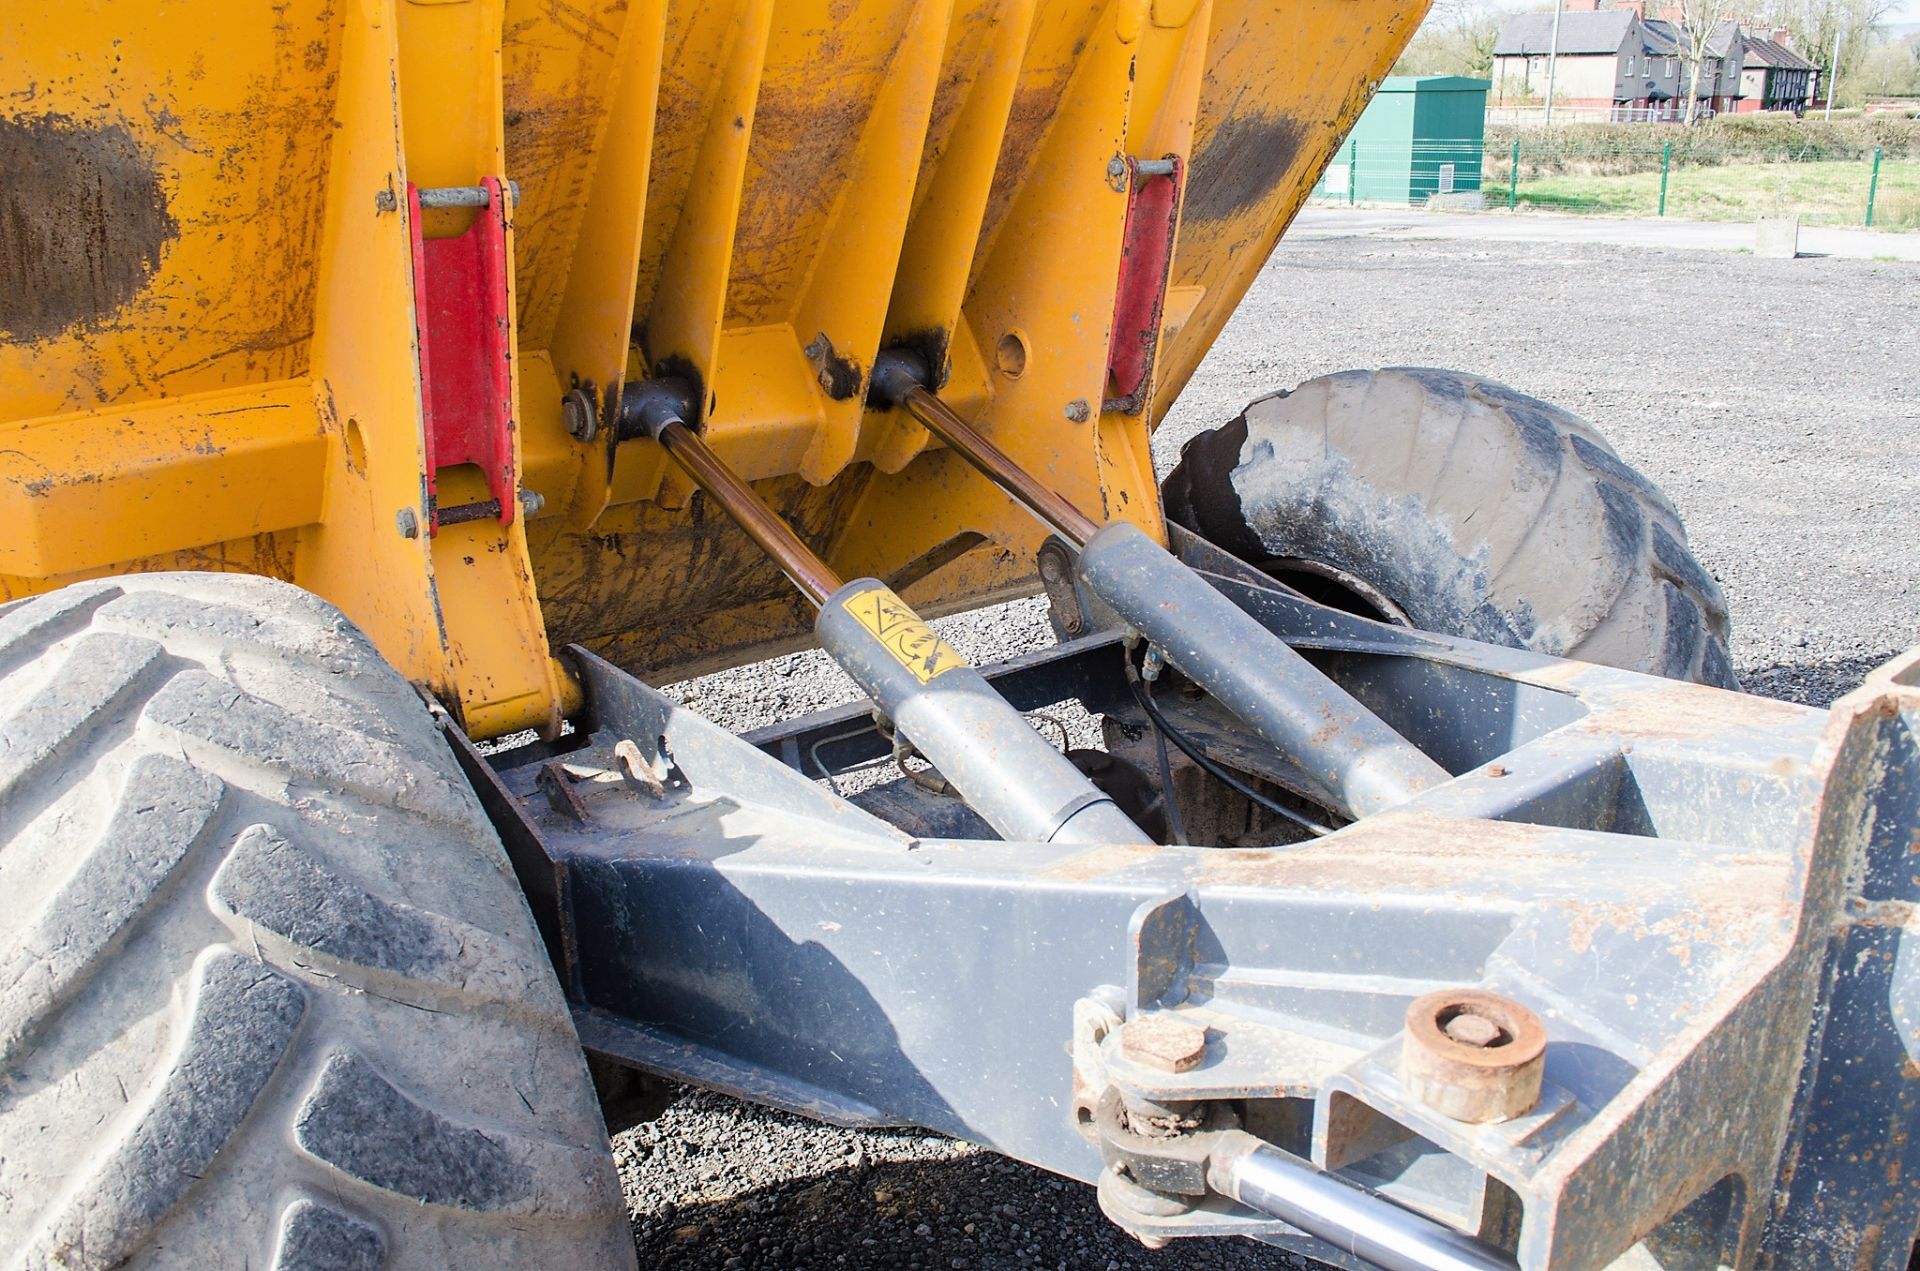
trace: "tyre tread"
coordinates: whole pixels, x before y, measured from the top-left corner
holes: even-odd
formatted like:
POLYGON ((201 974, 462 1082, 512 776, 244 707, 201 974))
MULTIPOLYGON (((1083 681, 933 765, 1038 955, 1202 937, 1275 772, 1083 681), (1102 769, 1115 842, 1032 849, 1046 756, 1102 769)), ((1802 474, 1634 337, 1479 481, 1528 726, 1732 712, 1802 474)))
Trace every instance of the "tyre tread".
POLYGON ((569 1259, 631 1265, 632 1239, 597 1104, 557 981, 494 833, 417 695, 331 606, 279 582, 237 575, 139 575, 33 598, 0 612, 0 699, 21 702, 0 724, 0 868, 33 881, 34 901, 0 913, 0 1150, 17 1203, 0 1209, 0 1240, 23 1266, 537 1266, 569 1259), (388 1107, 417 1108, 467 1160, 507 1160, 520 1186, 495 1205, 445 1185, 436 1194, 474 1204, 428 1204, 402 1184, 421 1174, 418 1146, 353 1097, 385 1087, 388 1107), (327 1084, 341 1054, 380 1078, 350 1090, 327 1084), (330 1125, 328 1162, 300 1139, 330 1125), (461 1051, 466 1037, 493 1059, 479 1062, 461 1051))
POLYGON ((1688 549, 1678 511, 1660 487, 1626 464, 1588 421, 1489 379, 1435 368, 1394 367, 1327 376, 1257 400, 1231 422, 1189 439, 1162 488, 1168 518, 1256 564, 1297 557, 1318 560, 1364 576, 1425 627, 1478 639, 1734 688, 1727 611, 1719 586, 1688 549))
POLYGON ((72 875, 25 923, 21 932, 0 955, 0 1066, 84 986, 98 964, 111 954, 216 820, 225 791, 221 782, 169 755, 145 754, 134 761, 119 800, 105 826, 72 875))
POLYGON ((97 1153, 88 1174, 29 1246, 24 1262, 29 1266, 108 1269, 123 1264, 201 1176, 246 1116, 287 1052, 308 1005, 306 992, 292 980, 227 948, 214 947, 200 958, 184 1041, 166 1065, 138 1117, 108 1148, 97 1153))

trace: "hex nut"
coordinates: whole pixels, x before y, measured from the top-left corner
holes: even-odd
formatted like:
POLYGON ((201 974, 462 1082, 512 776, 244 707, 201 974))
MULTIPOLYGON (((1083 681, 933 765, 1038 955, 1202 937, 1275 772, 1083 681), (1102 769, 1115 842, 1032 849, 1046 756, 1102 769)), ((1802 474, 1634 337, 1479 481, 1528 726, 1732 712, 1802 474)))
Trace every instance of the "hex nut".
POLYGON ((1411 1096, 1450 1119, 1475 1124, 1497 1123, 1525 1115, 1541 1098, 1546 1032, 1539 1018, 1526 1007, 1506 997, 1479 990, 1451 989, 1423 995, 1407 1007, 1398 1076, 1411 1096))
POLYGON ((1206 1029, 1164 1013, 1154 1013, 1135 1017, 1122 1026, 1120 1033, 1121 1055, 1130 1061, 1162 1072, 1181 1073, 1197 1067, 1206 1055, 1206 1029))

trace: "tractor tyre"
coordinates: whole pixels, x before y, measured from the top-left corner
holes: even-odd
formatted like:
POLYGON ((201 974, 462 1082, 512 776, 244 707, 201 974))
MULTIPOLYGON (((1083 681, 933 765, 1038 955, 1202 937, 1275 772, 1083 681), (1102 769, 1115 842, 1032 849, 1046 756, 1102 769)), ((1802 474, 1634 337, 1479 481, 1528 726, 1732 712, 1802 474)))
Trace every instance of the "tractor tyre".
POLYGON ((1719 586, 1691 553, 1680 517, 1661 490, 1622 461, 1593 427, 1570 413, 1483 378, 1445 370, 1393 368, 1326 376, 1253 402, 1234 421, 1189 440, 1162 489, 1168 518, 1324 602, 1434 632, 1727 688, 1739 687, 1728 654, 1728 614, 1719 586))
POLYGON ((284 583, 239 575, 151 574, 75 585, 0 611, 0 1040, 0 1246, 7 1266, 354 1268, 633 1265, 633 1242, 606 1133, 563 996, 501 846, 422 699, 333 607, 284 583))

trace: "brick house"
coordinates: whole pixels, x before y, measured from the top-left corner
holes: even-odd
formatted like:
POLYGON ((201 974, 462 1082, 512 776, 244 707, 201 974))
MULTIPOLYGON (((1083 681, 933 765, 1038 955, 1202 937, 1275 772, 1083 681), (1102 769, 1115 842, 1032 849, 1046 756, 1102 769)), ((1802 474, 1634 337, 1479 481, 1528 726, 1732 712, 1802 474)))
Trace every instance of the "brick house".
MULTIPOLYGON (((1744 35, 1736 20, 1722 19, 1708 36, 1699 87, 1702 116, 1735 111, 1743 73, 1744 35)), ((1641 87, 1649 104, 1669 83, 1676 85, 1669 97, 1680 108, 1676 114, 1684 119, 1684 99, 1692 80, 1686 60, 1687 38, 1679 22, 1669 18, 1642 18, 1642 25, 1649 37, 1649 46, 1660 46, 1656 65, 1646 66, 1641 87)))
POLYGON ((1749 35, 1745 38, 1740 97, 1735 109, 1741 112, 1790 111, 1796 115, 1803 115, 1813 97, 1818 71, 1814 64, 1791 47, 1790 33, 1783 28, 1774 28, 1767 38, 1749 35))
MULTIPOLYGON (((1554 78, 1554 106, 1569 109, 1569 118, 1594 117, 1621 120, 1683 119, 1692 76, 1686 60, 1684 36, 1674 21, 1645 17, 1640 2, 1596 9, 1597 0, 1570 0, 1561 15, 1554 78)), ((1490 104, 1496 108, 1532 106, 1544 102, 1549 55, 1554 46, 1552 13, 1516 14, 1504 25, 1494 51, 1490 104)), ((1703 114, 1732 110, 1739 96, 1744 56, 1742 33, 1736 22, 1724 19, 1710 36, 1698 90, 1703 114)))

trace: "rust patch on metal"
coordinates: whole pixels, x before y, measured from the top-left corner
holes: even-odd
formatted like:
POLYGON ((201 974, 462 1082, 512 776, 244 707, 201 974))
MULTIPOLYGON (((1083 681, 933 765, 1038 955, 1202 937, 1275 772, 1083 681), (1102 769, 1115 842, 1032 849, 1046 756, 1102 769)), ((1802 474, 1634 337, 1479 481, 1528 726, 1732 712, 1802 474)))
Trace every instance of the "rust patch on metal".
POLYGON ((1911 902, 1897 899, 1876 901, 1855 897, 1849 901, 1847 919, 1860 926, 1870 928, 1899 929, 1914 925, 1916 914, 1920 914, 1920 907, 1911 902))
POLYGON ((1790 703, 1673 681, 1656 692, 1635 693, 1598 707, 1575 727, 1589 733, 1626 734, 1636 741, 1699 741, 1720 738, 1733 729, 1763 730, 1805 723, 1822 712, 1790 703))
POLYGON ((30 343, 111 315, 144 289, 160 263, 164 246, 178 237, 178 225, 170 213, 153 163, 122 124, 84 125, 62 116, 51 115, 30 119, 0 119, 0 289, 0 340, 30 343))
POLYGON ((1327 837, 1280 852, 1265 848, 1209 850, 1201 856, 1195 881, 1203 885, 1301 888, 1308 891, 1377 890, 1385 877, 1408 890, 1435 890, 1467 885, 1513 887, 1530 878, 1551 874, 1565 858, 1564 831, 1526 823, 1489 820, 1460 820, 1431 814, 1395 811, 1369 817, 1327 837))
POLYGON ((1199 1066, 1206 1053, 1206 1030, 1187 1021, 1160 1013, 1139 1016, 1129 1021, 1120 1029, 1120 1046, 1123 1057, 1159 1072, 1182 1073, 1199 1066))
POLYGON ((1408 1005, 1399 1075, 1413 1097, 1447 1117, 1474 1124, 1498 1123, 1523 1115, 1537 1105, 1542 1088, 1546 1031, 1539 1018, 1522 1004, 1500 995, 1477 989, 1450 989, 1426 994, 1408 1005))
POLYGON ((1219 221, 1260 204, 1272 194, 1293 165, 1309 130, 1299 121, 1283 116, 1237 116, 1223 120, 1193 160, 1187 186, 1186 217, 1203 221, 1219 221))
POLYGON ((573 778, 561 760, 550 760, 542 765, 536 777, 536 785, 544 794, 551 809, 580 824, 591 824, 591 815, 580 795, 572 789, 573 778))
POLYGON ((1050 881, 1087 882, 1106 877, 1156 855, 1162 849, 1148 845, 1103 845, 1065 858, 1037 872, 1034 877, 1050 881))

